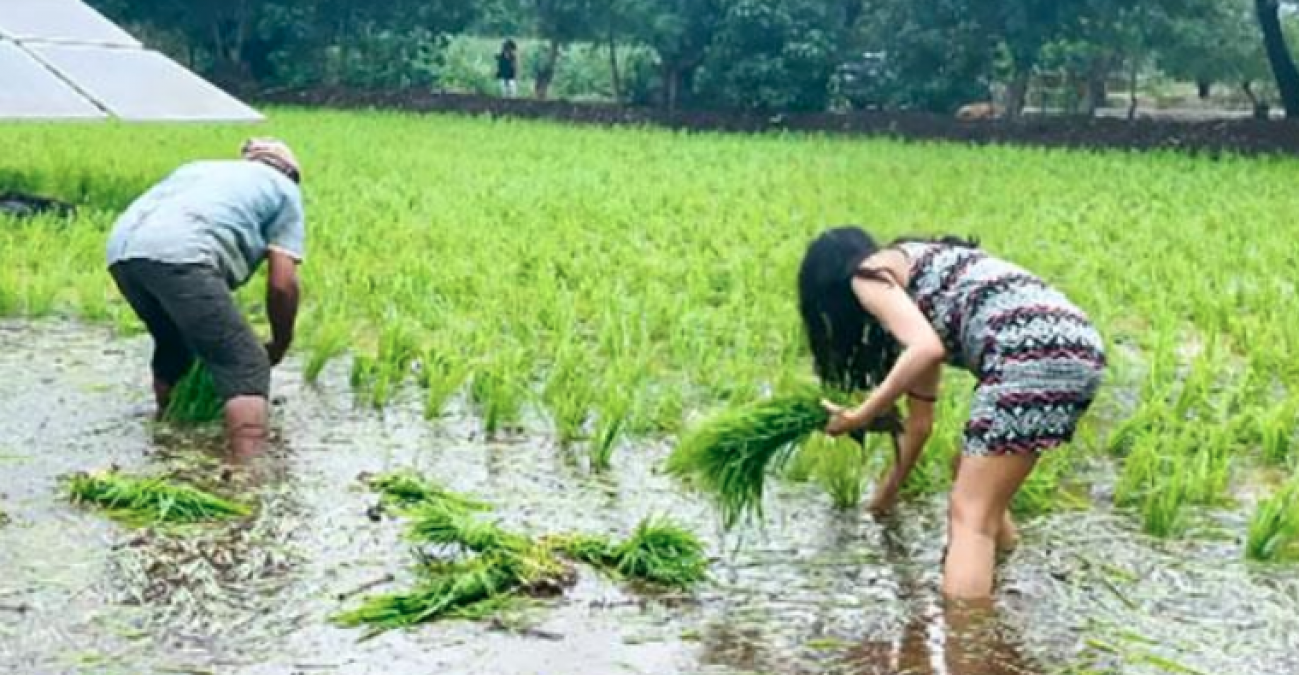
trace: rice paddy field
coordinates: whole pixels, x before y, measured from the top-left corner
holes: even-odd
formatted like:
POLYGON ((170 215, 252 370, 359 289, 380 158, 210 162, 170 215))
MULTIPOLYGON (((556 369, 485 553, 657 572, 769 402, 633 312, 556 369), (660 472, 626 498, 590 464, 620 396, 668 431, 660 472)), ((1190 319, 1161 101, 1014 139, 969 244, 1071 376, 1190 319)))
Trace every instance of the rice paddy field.
MULTIPOLYGON (((851 673, 1288 674, 1299 668, 1299 296, 1299 161, 1038 150, 804 136, 711 135, 434 116, 277 109, 267 127, 0 125, 0 192, 11 188, 79 203, 75 219, 0 220, 0 672, 26 673, 473 673, 549 675, 851 673), (1000 567, 1000 593, 993 611, 954 610, 938 600, 946 492, 972 380, 950 374, 935 435, 896 515, 877 521, 861 507, 890 450, 813 438, 767 483, 763 518, 725 531, 716 504, 663 470, 677 438, 711 414, 804 386, 812 372, 795 309, 794 274, 806 242, 824 226, 858 222, 883 239, 905 234, 965 234, 1060 286, 1101 326, 1112 362, 1104 392, 1073 445, 1046 458, 1016 501, 1025 541, 1000 567), (302 157, 309 235, 298 343, 275 379, 275 436, 266 458, 240 466, 223 461, 218 430, 152 422, 146 337, 103 270, 103 245, 116 213, 181 162, 232 156, 247 134, 283 136, 302 157), (581 562, 612 556, 613 543, 575 554, 556 588, 464 616, 378 632, 341 620, 445 567, 429 545, 411 542, 405 517, 384 511, 366 476, 414 470, 487 509, 478 525, 525 542, 637 539, 646 523, 671 523, 703 540, 709 577, 685 589, 645 588, 581 562), (66 494, 69 480, 112 472, 203 487, 194 502, 237 505, 233 517, 175 527, 109 518, 66 494)), ((264 331, 259 281, 239 296, 264 331)), ((166 511, 170 498, 136 500, 166 511)))

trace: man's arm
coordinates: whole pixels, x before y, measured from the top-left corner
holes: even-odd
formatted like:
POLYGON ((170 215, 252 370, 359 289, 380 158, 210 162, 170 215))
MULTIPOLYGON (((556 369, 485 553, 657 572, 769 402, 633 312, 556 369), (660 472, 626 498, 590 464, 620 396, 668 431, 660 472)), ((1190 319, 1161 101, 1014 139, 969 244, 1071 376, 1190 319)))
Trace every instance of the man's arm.
POLYGON ((296 260, 286 252, 273 248, 268 251, 267 311, 272 331, 272 339, 266 348, 272 365, 278 365, 283 359, 292 343, 299 303, 300 292, 296 260))

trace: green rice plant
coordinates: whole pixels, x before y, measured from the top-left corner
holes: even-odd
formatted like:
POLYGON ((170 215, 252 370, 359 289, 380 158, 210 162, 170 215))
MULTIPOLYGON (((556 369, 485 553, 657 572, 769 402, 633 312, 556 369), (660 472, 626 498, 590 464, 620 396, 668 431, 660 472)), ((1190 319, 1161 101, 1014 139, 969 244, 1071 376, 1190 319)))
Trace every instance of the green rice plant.
POLYGON ((866 448, 850 438, 833 439, 825 436, 813 436, 799 454, 812 453, 818 458, 813 471, 817 481, 828 493, 835 508, 841 510, 850 510, 860 507, 867 478, 866 448))
POLYGON ((111 517, 131 526, 146 526, 158 524, 185 524, 244 517, 252 513, 248 507, 190 487, 172 483, 161 477, 132 478, 113 471, 100 473, 78 473, 67 478, 65 488, 69 499, 74 503, 102 508, 111 517))
POLYGON ((509 564, 493 557, 486 557, 449 566, 421 581, 414 590, 404 593, 378 595, 365 599, 359 607, 335 615, 332 620, 341 627, 353 628, 365 626, 369 629, 368 636, 444 618, 480 619, 489 614, 483 610, 499 608, 498 599, 514 590, 516 580, 509 564))
POLYGON ((406 536, 411 542, 439 545, 457 545, 476 553, 508 553, 522 555, 533 545, 526 537, 506 531, 497 524, 480 518, 473 512, 457 504, 444 501, 421 502, 406 513, 411 519, 406 536))
POLYGON ((430 503, 447 504, 463 510, 484 510, 488 506, 482 502, 449 490, 443 486, 412 471, 395 471, 369 477, 366 482, 370 488, 380 494, 385 504, 397 507, 410 507, 430 503))
POLYGON ((425 401, 424 414, 426 419, 436 419, 441 415, 448 401, 464 384, 469 374, 469 366, 465 359, 459 354, 444 348, 431 348, 426 350, 421 360, 422 366, 417 378, 418 382, 425 390, 425 401))
POLYGON ((630 403, 624 394, 614 392, 605 402, 599 416, 599 420, 589 446, 590 467, 596 471, 606 471, 612 468, 612 456, 627 424, 630 413, 630 403))
POLYGON ((494 434, 506 428, 516 426, 519 422, 527 390, 521 379, 526 375, 523 353, 515 353, 496 357, 476 368, 473 373, 470 385, 470 398, 477 407, 487 433, 494 434))
POLYGON ((218 394, 210 372, 201 361, 196 361, 189 371, 175 386, 171 392, 170 399, 164 418, 168 422, 185 425, 199 425, 220 421, 224 415, 224 402, 218 394))
POLYGON ((1249 524, 1245 552, 1248 559, 1261 562, 1271 562, 1299 558, 1299 473, 1296 478, 1292 478, 1274 494, 1258 504, 1249 524))
POLYGON ((317 330, 312 340, 313 344, 310 354, 304 369, 304 379, 310 383, 316 383, 325 367, 330 361, 346 352, 350 346, 352 337, 350 329, 345 322, 331 322, 325 324, 317 330))
POLYGON ((550 543, 555 549, 575 560, 586 563, 616 578, 633 580, 664 588, 687 590, 706 579, 708 563, 704 546, 693 533, 667 520, 648 518, 640 522, 631 537, 619 544, 602 537, 582 535, 553 538, 550 543))
POLYGON ((830 415, 821 405, 821 392, 810 389, 771 398, 748 406, 725 411, 704 422, 682 438, 668 461, 668 472, 689 481, 712 496, 721 510, 724 526, 729 529, 746 517, 761 517, 764 488, 768 472, 780 470, 805 440, 826 427, 830 415))
POLYGON ((1011 505, 1012 512, 1023 517, 1035 517, 1063 511, 1085 509, 1089 503, 1087 499, 1068 489, 1065 481, 1075 475, 1078 465, 1077 456, 1070 449, 1066 448, 1044 454, 1028 477, 1016 493, 1011 505))
POLYGON ((1180 474, 1174 473, 1168 480, 1162 481, 1148 492, 1143 498, 1141 505, 1141 514, 1144 532, 1155 537, 1166 538, 1177 537, 1185 532, 1189 526, 1187 509, 1188 503, 1185 482, 1180 474))

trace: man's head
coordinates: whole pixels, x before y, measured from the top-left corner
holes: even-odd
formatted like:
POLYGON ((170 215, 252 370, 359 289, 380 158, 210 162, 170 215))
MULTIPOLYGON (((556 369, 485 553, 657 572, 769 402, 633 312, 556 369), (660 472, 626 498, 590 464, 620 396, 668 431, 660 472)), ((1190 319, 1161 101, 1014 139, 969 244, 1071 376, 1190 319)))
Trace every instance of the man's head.
POLYGON ((301 183, 301 171, 297 158, 287 144, 277 139, 271 138, 251 138, 246 141, 241 149, 241 155, 245 160, 263 163, 281 172, 296 183, 301 183))

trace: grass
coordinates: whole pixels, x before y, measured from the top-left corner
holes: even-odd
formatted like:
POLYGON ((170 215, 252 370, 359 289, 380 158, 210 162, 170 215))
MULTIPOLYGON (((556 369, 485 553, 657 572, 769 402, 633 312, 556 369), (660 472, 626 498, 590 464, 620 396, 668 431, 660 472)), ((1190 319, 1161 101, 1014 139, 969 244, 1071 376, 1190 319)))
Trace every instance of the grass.
POLYGON ((248 507, 185 485, 172 483, 161 477, 131 477, 112 471, 99 473, 81 473, 70 476, 66 482, 66 491, 70 500, 77 504, 91 506, 102 509, 111 517, 129 525, 139 527, 163 524, 188 524, 246 517, 252 512, 248 507))
POLYGON ((217 393, 210 371, 201 361, 195 361, 190 371, 176 384, 171 393, 171 398, 165 416, 166 421, 179 424, 206 424, 222 420, 224 413, 224 402, 217 393))
MULTIPOLYGON (((595 470, 614 465, 642 439, 676 435, 695 411, 744 407, 809 374, 793 291, 797 265, 809 238, 829 224, 861 222, 883 241, 902 234, 973 233, 994 253, 1031 268, 1084 307, 1108 341, 1111 366, 1095 432, 1114 448, 1073 446, 1080 460, 1116 463, 1123 509, 1137 522, 1171 532, 1169 515, 1229 507, 1226 487, 1252 465, 1289 466, 1295 461, 1295 410, 1299 410, 1299 313, 1294 312, 1293 247, 1261 244, 1299 238, 1299 193, 1282 188, 1299 178, 1299 161, 1284 158, 1190 157, 1173 153, 1083 152, 807 136, 691 134, 652 129, 613 129, 443 116, 274 109, 264 130, 292 142, 305 164, 311 262, 303 266, 303 319, 295 349, 314 378, 346 354, 356 358, 355 392, 363 403, 385 407, 411 387, 435 421, 462 397, 487 431, 517 428, 585 449, 595 470)), ((0 189, 24 190, 78 202, 79 214, 68 224, 39 219, 0 225, 0 317, 74 316, 138 332, 139 326, 101 268, 105 237, 118 211, 185 160, 231 156, 249 130, 241 126, 0 124, 0 189)), ((949 458, 958 451, 967 381, 951 377, 934 441, 904 492, 920 499, 950 488, 949 458)), ((1058 507, 1052 492, 1049 472, 1032 484, 1030 513, 1058 507)), ((263 333, 262 280, 238 296, 263 333)), ((851 502, 851 484, 833 488, 851 502)))

